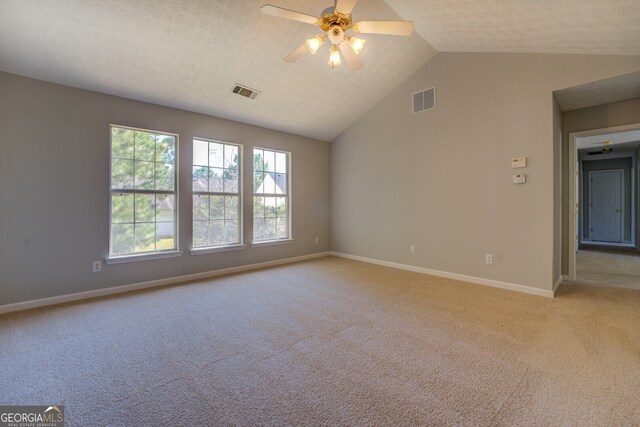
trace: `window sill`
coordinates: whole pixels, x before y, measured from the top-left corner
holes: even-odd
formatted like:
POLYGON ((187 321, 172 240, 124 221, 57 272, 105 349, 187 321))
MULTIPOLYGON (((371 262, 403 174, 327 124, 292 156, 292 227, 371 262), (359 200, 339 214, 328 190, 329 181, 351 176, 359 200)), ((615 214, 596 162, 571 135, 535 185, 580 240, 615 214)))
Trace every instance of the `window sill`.
POLYGON ((149 254, 131 255, 109 257, 105 258, 106 265, 117 264, 133 262, 153 260, 169 258, 179 257, 183 255, 183 251, 166 251, 168 252, 153 253, 149 254))
POLYGON ((193 248, 189 250, 191 255, 196 255, 213 253, 231 251, 242 250, 246 248, 246 245, 242 244, 236 244, 234 245, 227 245, 223 246, 213 247, 193 248))
POLYGON ((254 242, 250 245, 253 247, 257 247, 270 246, 277 245, 290 244, 294 243, 294 239, 279 239, 277 240, 273 240, 254 242))

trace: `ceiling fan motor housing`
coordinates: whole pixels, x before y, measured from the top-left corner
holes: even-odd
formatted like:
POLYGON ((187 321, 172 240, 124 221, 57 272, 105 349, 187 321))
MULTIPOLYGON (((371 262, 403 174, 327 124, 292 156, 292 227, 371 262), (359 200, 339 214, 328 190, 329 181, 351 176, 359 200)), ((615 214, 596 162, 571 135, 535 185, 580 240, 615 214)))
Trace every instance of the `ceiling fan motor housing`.
POLYGON ((332 8, 328 8, 323 11, 322 17, 320 20, 319 24, 323 31, 328 32, 334 27, 339 26, 342 30, 344 32, 351 27, 352 23, 352 19, 350 14, 344 14, 332 8))
POLYGON ((342 42, 344 38, 344 32, 343 30, 340 26, 336 25, 332 27, 328 33, 328 37, 331 43, 335 45, 336 45, 342 42))

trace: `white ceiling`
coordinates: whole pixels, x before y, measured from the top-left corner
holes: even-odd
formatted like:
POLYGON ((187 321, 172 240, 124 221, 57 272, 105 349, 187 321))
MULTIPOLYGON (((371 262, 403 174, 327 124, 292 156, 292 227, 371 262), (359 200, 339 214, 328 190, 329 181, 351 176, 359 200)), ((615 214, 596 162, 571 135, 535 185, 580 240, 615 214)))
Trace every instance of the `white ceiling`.
POLYGON ((554 94, 559 106, 560 110, 564 112, 604 104, 623 101, 636 98, 640 98, 640 72, 636 72, 615 77, 559 90, 555 91, 554 94))
POLYGON ((627 143, 640 141, 640 130, 631 130, 612 133, 604 133, 599 135, 595 135, 577 138, 576 141, 578 149, 583 149, 602 148, 611 145, 616 145, 616 146, 627 143), (603 144, 609 141, 611 141, 611 144, 603 144))
MULTIPOLYGON (((365 67, 354 73, 344 65, 332 70, 327 64, 329 51, 325 44, 315 56, 307 55, 293 65, 281 60, 307 39, 322 31, 316 26, 262 15, 259 10, 266 0, 214 0, 204 1, 182 0, 44 0, 38 1, 0 0, 0 70, 44 80, 213 115, 324 140, 332 140, 435 54, 435 50, 415 33, 410 37, 367 35, 367 44, 361 54, 365 67), (230 93, 235 82, 263 91, 255 101, 230 93)), ((383 0, 362 0, 351 13, 359 20, 400 19, 383 0)), ((279 6, 318 16, 333 1, 269 0, 279 6)))
POLYGON ((396 12, 407 19, 414 19, 418 33, 439 51, 474 52, 521 52, 640 55, 640 0, 385 0, 396 12))
POLYGON ((640 55, 640 0, 385 0, 360 0, 353 11, 354 20, 404 19, 415 20, 418 33, 408 38, 376 35, 365 36, 367 43, 361 55, 365 68, 353 73, 343 65, 333 70, 327 65, 328 50, 325 44, 315 56, 307 55, 292 65, 281 60, 320 29, 311 25, 261 15, 259 9, 266 2, 316 16, 331 4, 332 0, 42 0, 38 1, 0 0, 0 70, 39 79, 213 115, 328 141, 332 140, 378 102, 385 95, 436 54, 435 46, 439 51, 592 53, 640 55), (230 94, 235 82, 263 91, 255 101, 230 94))

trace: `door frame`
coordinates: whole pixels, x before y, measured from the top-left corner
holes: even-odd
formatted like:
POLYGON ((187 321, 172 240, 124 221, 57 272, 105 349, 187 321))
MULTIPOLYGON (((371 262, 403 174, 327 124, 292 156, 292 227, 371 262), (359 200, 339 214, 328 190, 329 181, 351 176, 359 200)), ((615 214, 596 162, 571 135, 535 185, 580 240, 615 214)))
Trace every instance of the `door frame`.
MULTIPOLYGON (((590 230, 589 237, 590 241, 598 243, 606 243, 618 245, 623 243, 624 237, 626 230, 624 216, 620 215, 619 228, 619 242, 594 241, 591 234, 593 217, 593 205, 592 182, 592 174, 607 172, 615 172, 619 173, 619 177, 620 187, 619 186, 620 194, 619 200, 621 207, 621 211, 626 215, 627 213, 624 209, 626 199, 624 183, 624 169, 607 169, 605 170, 601 170, 589 171, 588 175, 589 195, 590 206, 589 207, 589 224, 588 226, 590 230)), ((633 201, 629 201, 631 207, 633 205, 633 201)), ((584 226, 584 220, 583 223, 583 228, 584 226)), ((583 214, 584 216, 584 209, 583 214)))
MULTIPOLYGON (((581 206, 582 198, 578 198, 578 192, 576 175, 580 173, 579 168, 577 150, 577 139, 589 136, 594 136, 611 133, 634 130, 640 130, 640 123, 633 123, 635 124, 624 125, 569 133, 569 173, 568 177, 569 195, 568 230, 569 228, 568 243, 569 250, 568 257, 568 275, 567 280, 576 281, 576 255, 580 234, 578 228, 579 222, 577 218, 581 211, 581 206)), ((632 238, 634 242, 636 241, 635 230, 636 217, 635 210, 635 203, 632 201, 632 238)), ((636 171, 638 165, 632 165, 632 172, 636 171)), ((636 179, 634 172, 632 175, 632 186, 636 179)))

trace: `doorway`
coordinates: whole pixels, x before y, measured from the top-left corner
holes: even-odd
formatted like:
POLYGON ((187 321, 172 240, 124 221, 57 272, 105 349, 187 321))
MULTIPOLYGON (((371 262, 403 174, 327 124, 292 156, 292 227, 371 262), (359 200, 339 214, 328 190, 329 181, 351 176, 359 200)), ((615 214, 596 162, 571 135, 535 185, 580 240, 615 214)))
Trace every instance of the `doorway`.
MULTIPOLYGON (((569 175, 576 178, 569 181, 569 200, 574 202, 569 215, 569 228, 573 235, 569 240, 568 269, 568 280, 576 281, 577 258, 578 251, 604 250, 608 253, 618 252, 637 260, 638 250, 638 198, 637 192, 640 182, 638 167, 640 159, 640 122, 636 124, 569 133, 569 175)), ((582 267, 593 262, 592 257, 581 255, 582 267)), ((616 263, 619 261, 611 259, 610 262, 616 263)))

